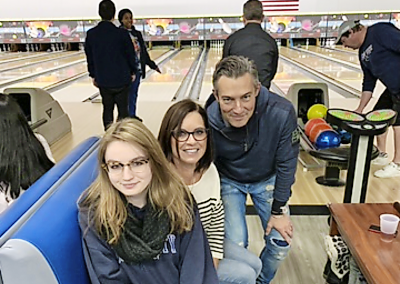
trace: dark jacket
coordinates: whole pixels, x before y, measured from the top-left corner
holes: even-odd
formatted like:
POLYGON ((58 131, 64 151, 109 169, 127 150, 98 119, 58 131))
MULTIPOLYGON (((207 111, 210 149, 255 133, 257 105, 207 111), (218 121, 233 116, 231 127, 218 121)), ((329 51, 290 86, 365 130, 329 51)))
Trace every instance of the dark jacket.
POLYGON ((129 32, 131 33, 133 37, 137 38, 138 41, 140 45, 140 59, 142 78, 144 79, 146 75, 146 65, 147 65, 152 69, 154 70, 158 68, 158 67, 154 61, 152 61, 148 53, 146 44, 145 43, 143 39, 143 37, 140 31, 136 30, 134 26, 132 26, 132 28, 129 32))
POLYGON ((218 102, 214 102, 208 107, 207 111, 211 127, 215 153, 215 164, 221 176, 234 180, 240 183, 252 183, 267 180, 276 174, 276 179, 272 209, 279 212, 281 207, 285 205, 291 194, 291 187, 294 183, 299 151, 299 138, 297 128, 297 120, 295 111, 291 102, 284 98, 268 91, 265 87, 262 87, 256 99, 256 106, 253 114, 246 126, 239 128, 227 126, 222 117, 218 102))
POLYGON ((85 52, 87 57, 89 76, 95 79, 96 82, 99 87, 110 88, 119 88, 128 85, 132 82, 132 77, 130 77, 138 71, 135 63, 136 55, 134 51, 132 42, 127 32, 120 29, 112 23, 108 21, 101 21, 98 25, 87 32, 85 47, 85 52))
POLYGON ((260 24, 254 23, 248 23, 245 27, 230 35, 225 42, 223 49, 223 58, 232 55, 242 55, 254 61, 257 66, 259 76, 259 80, 263 86, 269 89, 272 81, 277 71, 277 69, 279 54, 277 45, 274 39, 266 32, 262 28, 260 24))
POLYGON ((400 98, 400 77, 399 73, 400 63, 400 30, 390 23, 378 23, 368 27, 365 39, 359 50, 359 58, 364 75, 362 91, 373 91, 378 79, 386 86, 390 93, 400 98))
POLYGON ((92 284, 101 284, 105 283, 110 284, 177 284, 218 284, 218 278, 214 266, 207 238, 202 228, 197 209, 195 215, 194 226, 191 231, 181 234, 170 234, 165 242, 164 249, 159 258, 152 261, 144 262, 137 265, 129 265, 122 260, 107 242, 97 234, 93 227, 88 225, 88 217, 87 212, 81 210, 79 214, 79 221, 83 237, 83 244, 86 264, 92 284))

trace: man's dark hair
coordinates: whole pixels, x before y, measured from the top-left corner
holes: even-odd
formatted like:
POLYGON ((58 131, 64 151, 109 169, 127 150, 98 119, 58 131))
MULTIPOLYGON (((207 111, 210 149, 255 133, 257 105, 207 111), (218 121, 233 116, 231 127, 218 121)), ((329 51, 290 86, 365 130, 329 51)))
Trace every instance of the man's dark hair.
POLYGON ((104 0, 100 2, 99 7, 99 14, 102 20, 110 21, 111 20, 114 18, 116 11, 115 4, 110 0, 104 0))
POLYGON ((255 20, 262 21, 263 17, 263 7, 261 2, 257 0, 250 0, 246 2, 243 7, 243 15, 246 20, 255 20))

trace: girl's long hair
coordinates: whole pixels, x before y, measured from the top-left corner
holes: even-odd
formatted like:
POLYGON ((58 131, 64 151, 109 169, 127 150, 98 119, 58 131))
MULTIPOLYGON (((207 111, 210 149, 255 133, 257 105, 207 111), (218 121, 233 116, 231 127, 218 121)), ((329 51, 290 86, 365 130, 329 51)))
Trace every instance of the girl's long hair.
MULTIPOLYGON (((26 189, 30 186, 53 166, 54 164, 48 157, 43 146, 32 131, 24 114, 17 102, 13 98, 8 95, 0 93, 0 182, 6 183, 6 188, 12 198, 15 199, 19 197, 22 189, 26 189)), ((3 190, 0 186, 0 190, 3 190)))
POLYGON ((89 224, 93 225, 98 233, 110 244, 114 244, 118 242, 125 223, 127 218, 127 205, 125 200, 118 190, 114 188, 109 179, 108 173, 103 165, 105 164, 105 155, 108 145, 114 141, 120 141, 125 142, 140 148, 149 157, 149 164, 152 174, 152 178, 148 186, 148 201, 153 208, 160 212, 167 212, 170 220, 171 232, 176 232, 181 233, 192 229, 194 221, 194 202, 189 190, 171 167, 169 163, 166 159, 157 141, 153 135, 142 123, 135 119, 125 119, 112 125, 106 132, 100 143, 98 157, 100 171, 99 175, 95 181, 82 195, 80 199, 79 204, 81 210, 88 210, 89 224))

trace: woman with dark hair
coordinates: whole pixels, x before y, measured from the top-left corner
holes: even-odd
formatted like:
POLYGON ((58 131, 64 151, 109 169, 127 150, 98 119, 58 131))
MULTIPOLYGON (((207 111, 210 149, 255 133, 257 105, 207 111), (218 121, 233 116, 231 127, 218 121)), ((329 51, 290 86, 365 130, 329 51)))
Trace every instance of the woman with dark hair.
POLYGON ((142 35, 140 31, 136 30, 133 24, 133 15, 130 9, 122 9, 118 15, 118 19, 121 25, 121 28, 127 29, 131 37, 138 60, 138 73, 136 74, 136 78, 132 83, 130 88, 129 97, 129 116, 137 118, 136 113, 136 108, 138 93, 139 86, 141 78, 145 79, 146 71, 146 65, 160 73, 161 73, 159 68, 154 61, 151 60, 149 55, 142 35))
POLYGON ((201 220, 209 242, 214 263, 220 283, 243 283, 254 284, 261 270, 261 260, 246 249, 224 238, 224 210, 221 199, 219 174, 213 163, 212 142, 210 135, 207 114, 203 108, 191 100, 183 100, 171 106, 165 115, 160 128, 158 139, 164 154, 193 194, 198 204, 201 220))
POLYGON ((92 283, 189 284, 217 284, 218 280, 213 264, 207 240, 201 225, 197 208, 190 192, 166 160, 157 141, 153 135, 142 123, 135 119, 125 119, 110 126, 100 142, 98 155, 99 175, 96 180, 83 194, 79 202, 79 220, 83 239, 86 263, 92 283))
POLYGON ((8 95, 0 93, 0 188, 0 213, 4 210, 30 186, 54 165, 54 160, 51 154, 50 149, 44 137, 38 134, 34 134, 30 127, 24 114, 17 102, 8 95))

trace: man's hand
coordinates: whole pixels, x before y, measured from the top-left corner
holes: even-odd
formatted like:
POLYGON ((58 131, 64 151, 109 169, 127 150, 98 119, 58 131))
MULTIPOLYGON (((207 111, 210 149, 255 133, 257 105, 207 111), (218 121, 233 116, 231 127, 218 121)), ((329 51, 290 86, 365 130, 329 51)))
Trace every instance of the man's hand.
POLYGON ((97 83, 95 79, 95 78, 92 78, 92 83, 97 89, 98 87, 97 83))
POLYGON ((130 77, 132 78, 132 82, 134 82, 136 78, 136 75, 134 74, 130 77))
POLYGON ((219 263, 220 259, 214 258, 213 257, 213 261, 215 269, 217 270, 218 268, 219 263))
POLYGON ((291 244, 291 240, 293 236, 293 226, 291 221, 289 215, 285 214, 281 215, 271 215, 266 230, 266 235, 269 235, 271 231, 273 228, 278 231, 288 244, 291 244))
POLYGON ((372 92, 368 91, 364 91, 361 93, 361 97, 360 100, 359 105, 354 111, 357 113, 362 114, 362 113, 368 104, 372 97, 372 92))

